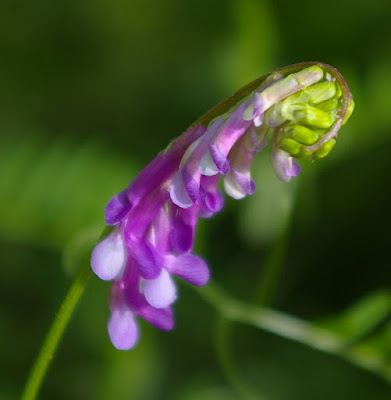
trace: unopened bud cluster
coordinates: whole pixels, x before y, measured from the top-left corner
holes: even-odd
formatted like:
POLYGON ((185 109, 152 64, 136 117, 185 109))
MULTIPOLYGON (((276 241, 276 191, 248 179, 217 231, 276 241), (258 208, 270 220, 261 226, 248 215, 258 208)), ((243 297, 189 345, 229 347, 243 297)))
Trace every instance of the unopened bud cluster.
POLYGON ((342 126, 352 114, 355 104, 351 98, 343 121, 339 121, 344 99, 340 83, 328 73, 324 73, 320 67, 314 66, 307 69, 314 77, 322 77, 315 84, 308 86, 289 96, 277 102, 266 114, 266 123, 276 131, 276 146, 296 158, 306 158, 313 160, 325 157, 332 149, 336 142, 336 129, 331 138, 325 137, 337 122, 342 126))

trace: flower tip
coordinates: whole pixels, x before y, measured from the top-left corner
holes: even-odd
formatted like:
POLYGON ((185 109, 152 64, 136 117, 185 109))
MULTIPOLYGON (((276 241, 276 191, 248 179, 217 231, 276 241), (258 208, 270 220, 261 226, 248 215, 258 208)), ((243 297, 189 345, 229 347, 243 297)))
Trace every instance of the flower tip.
POLYGON ((127 257, 121 234, 120 234, 119 230, 115 230, 95 246, 91 256, 91 267, 93 271, 100 279, 108 281, 115 279, 122 275, 125 268, 127 257))
POLYGON ((177 298, 176 287, 169 273, 164 269, 162 269, 161 274, 156 279, 150 280, 145 280, 144 290, 144 294, 147 301, 150 305, 156 308, 165 308, 171 305, 177 298))
POLYGON ((115 310, 112 314, 109 320, 108 325, 108 331, 110 339, 115 348, 119 350, 129 350, 134 347, 137 343, 139 338, 138 327, 134 319, 132 312, 128 309, 124 309, 122 310, 115 310))

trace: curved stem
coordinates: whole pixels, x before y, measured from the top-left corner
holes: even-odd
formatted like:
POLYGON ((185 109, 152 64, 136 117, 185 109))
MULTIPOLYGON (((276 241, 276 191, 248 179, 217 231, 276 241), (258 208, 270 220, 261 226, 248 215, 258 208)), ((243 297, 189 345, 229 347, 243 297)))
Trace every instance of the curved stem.
POLYGON ((235 361, 231 349, 232 333, 233 323, 220 314, 217 318, 215 332, 215 340, 217 357, 221 367, 226 377, 241 397, 245 400, 250 400, 261 399, 259 395, 255 395, 242 380, 238 374, 235 367, 235 361))
POLYGON ((37 396, 40 388, 49 366, 53 358, 66 327, 79 300, 83 292, 89 277, 92 273, 89 264, 87 263, 81 269, 75 279, 62 303, 58 312, 35 361, 28 377, 21 400, 34 400, 37 396))
POLYGON ((255 293, 254 298, 255 303, 263 306, 267 306, 272 302, 283 271, 286 249, 289 237, 290 229, 290 214, 286 218, 278 235, 261 270, 261 271, 255 293))
POLYGON ((302 344, 309 347, 325 353, 340 357, 359 367, 372 372, 382 377, 389 382, 391 381, 389 366, 386 355, 368 352, 365 346, 356 345, 352 345, 345 339, 334 332, 317 326, 299 318, 265 307, 256 306, 242 302, 231 297, 214 284, 210 284, 201 289, 197 289, 198 293, 220 313, 229 321, 247 324, 273 334, 302 344))

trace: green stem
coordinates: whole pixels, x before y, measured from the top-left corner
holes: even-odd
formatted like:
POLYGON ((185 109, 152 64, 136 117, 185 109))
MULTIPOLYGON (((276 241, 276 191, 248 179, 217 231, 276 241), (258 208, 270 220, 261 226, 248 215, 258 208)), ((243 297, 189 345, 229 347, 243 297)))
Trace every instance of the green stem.
POLYGON ((235 368, 235 361, 231 350, 232 333, 233 323, 221 315, 217 317, 215 332, 215 340, 217 357, 220 365, 226 377, 241 397, 246 400, 258 400, 263 399, 258 395, 256 395, 249 390, 248 385, 244 383, 238 374, 235 368))
POLYGON ((57 349, 66 327, 79 300, 86 286, 87 281, 91 274, 91 269, 88 263, 81 269, 70 288, 57 314, 31 370, 22 395, 22 400, 32 400, 36 399, 40 388, 49 366, 57 349))
POLYGON ((275 241, 261 270, 259 281, 255 295, 255 303, 263 306, 267 306, 273 301, 273 297, 276 291, 281 275, 283 269, 286 249, 290 231, 290 216, 288 216, 283 224, 279 234, 275 241))
POLYGON ((365 345, 352 345, 336 333, 317 326, 311 323, 290 315, 265 307, 254 306, 234 299, 225 293, 218 287, 214 284, 210 284, 202 289, 197 289, 198 293, 229 321, 243 323, 250 325, 284 338, 295 341, 309 347, 344 359, 359 367, 372 372, 382 377, 389 382, 391 381, 389 362, 384 354, 375 353, 369 352, 365 345))

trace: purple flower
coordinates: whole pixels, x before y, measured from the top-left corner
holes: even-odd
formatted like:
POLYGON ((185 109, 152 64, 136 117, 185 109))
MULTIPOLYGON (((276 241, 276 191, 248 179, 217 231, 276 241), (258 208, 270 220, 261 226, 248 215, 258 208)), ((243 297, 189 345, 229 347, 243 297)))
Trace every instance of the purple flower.
POLYGON ((172 304, 178 299, 174 275, 196 286, 206 285, 210 275, 206 261, 192 253, 196 226, 199 217, 209 218, 223 209, 224 199, 218 187, 221 176, 226 194, 238 200, 254 193, 255 184, 251 177, 250 167, 255 154, 266 146, 266 136, 272 131, 272 167, 277 177, 285 182, 298 175, 301 170, 294 157, 321 158, 330 151, 342 122, 346 119, 351 95, 338 73, 329 66, 313 63, 290 67, 267 76, 251 89, 238 94, 236 103, 231 99, 203 117, 145 167, 129 186, 111 199, 106 206, 105 215, 106 223, 114 229, 96 245, 91 257, 91 268, 100 279, 112 281, 110 300, 111 316, 108 325, 109 336, 114 346, 122 350, 130 349, 137 343, 139 335, 135 317, 140 317, 161 330, 171 330, 174 326, 172 304))

